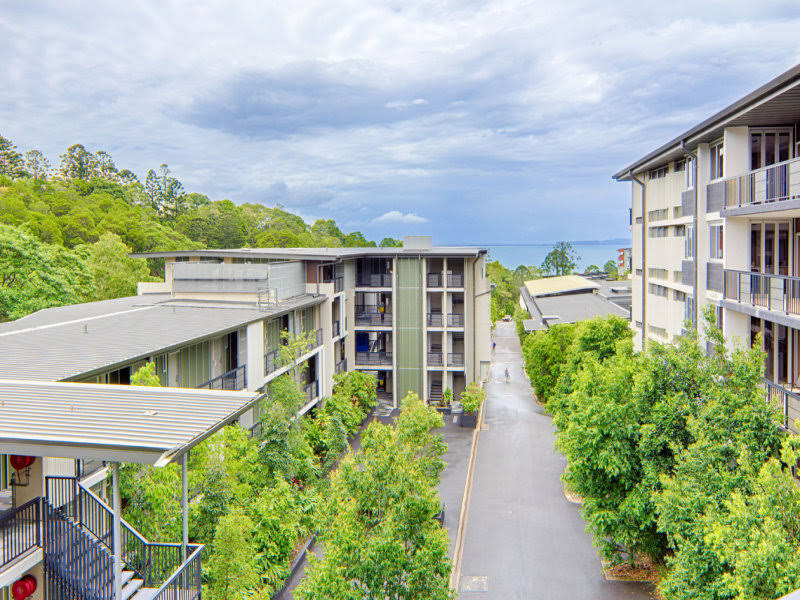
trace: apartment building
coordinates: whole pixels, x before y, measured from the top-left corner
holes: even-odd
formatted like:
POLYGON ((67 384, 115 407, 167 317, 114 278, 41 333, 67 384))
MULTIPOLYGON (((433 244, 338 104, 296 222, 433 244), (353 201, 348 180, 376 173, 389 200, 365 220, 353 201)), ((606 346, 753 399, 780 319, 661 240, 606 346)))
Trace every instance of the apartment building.
POLYGON ((670 342, 689 328, 697 329, 705 307, 712 307, 716 321, 730 344, 751 344, 760 332, 766 354, 765 376, 768 392, 784 414, 784 426, 790 426, 800 413, 800 263, 800 83, 800 64, 616 173, 614 180, 632 182, 631 226, 633 242, 633 289, 632 324, 639 349, 649 341, 670 342))

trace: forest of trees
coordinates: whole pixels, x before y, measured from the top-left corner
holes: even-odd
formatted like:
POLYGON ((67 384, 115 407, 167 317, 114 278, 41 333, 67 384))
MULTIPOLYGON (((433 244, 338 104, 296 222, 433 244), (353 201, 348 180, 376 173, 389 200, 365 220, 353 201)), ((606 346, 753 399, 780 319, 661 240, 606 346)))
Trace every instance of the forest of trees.
POLYGON ((200 193, 187 193, 166 164, 148 171, 143 184, 131 170, 118 168, 110 154, 102 150, 91 152, 79 143, 69 147, 54 166, 38 149, 20 153, 12 142, 0 135, 0 314, 0 321, 18 318, 33 311, 52 306, 135 294, 135 283, 159 273, 160 264, 127 257, 128 252, 210 248, 269 247, 328 247, 400 246, 398 239, 384 238, 378 245, 358 231, 343 233, 332 219, 320 219, 310 225, 281 206, 270 207, 252 203, 236 204, 230 200, 211 200, 200 193))

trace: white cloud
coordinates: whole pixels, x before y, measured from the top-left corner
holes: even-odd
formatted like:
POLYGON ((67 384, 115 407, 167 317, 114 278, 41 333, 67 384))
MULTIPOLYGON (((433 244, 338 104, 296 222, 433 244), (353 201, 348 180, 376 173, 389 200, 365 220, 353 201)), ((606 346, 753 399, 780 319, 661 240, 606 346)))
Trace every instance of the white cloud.
POLYGON ((426 100, 422 98, 417 98, 410 101, 391 101, 384 104, 385 107, 390 109, 401 108, 407 108, 411 106, 419 106, 427 104, 426 100))
POLYGON ((371 223, 380 224, 392 224, 396 223, 411 224, 419 224, 428 222, 427 218, 420 216, 415 213, 402 213, 401 211, 393 210, 385 213, 373 219, 371 223))

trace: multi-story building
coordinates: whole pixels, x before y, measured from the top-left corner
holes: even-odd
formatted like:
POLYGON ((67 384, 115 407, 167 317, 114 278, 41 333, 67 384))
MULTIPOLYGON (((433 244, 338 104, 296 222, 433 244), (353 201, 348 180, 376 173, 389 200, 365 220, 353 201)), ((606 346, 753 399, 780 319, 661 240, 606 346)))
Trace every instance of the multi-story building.
POLYGON ((782 407, 786 426, 800 415, 800 397, 795 393, 800 385, 800 160, 800 66, 795 67, 613 175, 616 180, 632 182, 633 293, 632 322, 637 346, 641 348, 648 340, 671 341, 686 329, 698 327, 705 307, 712 307, 719 326, 730 344, 750 344, 761 332, 766 355, 765 376, 771 397, 782 407))

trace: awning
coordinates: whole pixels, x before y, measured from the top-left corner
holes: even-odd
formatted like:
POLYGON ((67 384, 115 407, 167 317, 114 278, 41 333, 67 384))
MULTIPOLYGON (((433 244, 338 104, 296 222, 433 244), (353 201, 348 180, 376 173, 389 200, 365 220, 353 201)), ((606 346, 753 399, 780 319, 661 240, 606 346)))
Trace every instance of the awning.
POLYGON ((11 380, 0 380, 0 452, 11 454, 131 462, 161 466, 173 461, 256 405, 263 395, 257 393, 178 388, 11 380))

